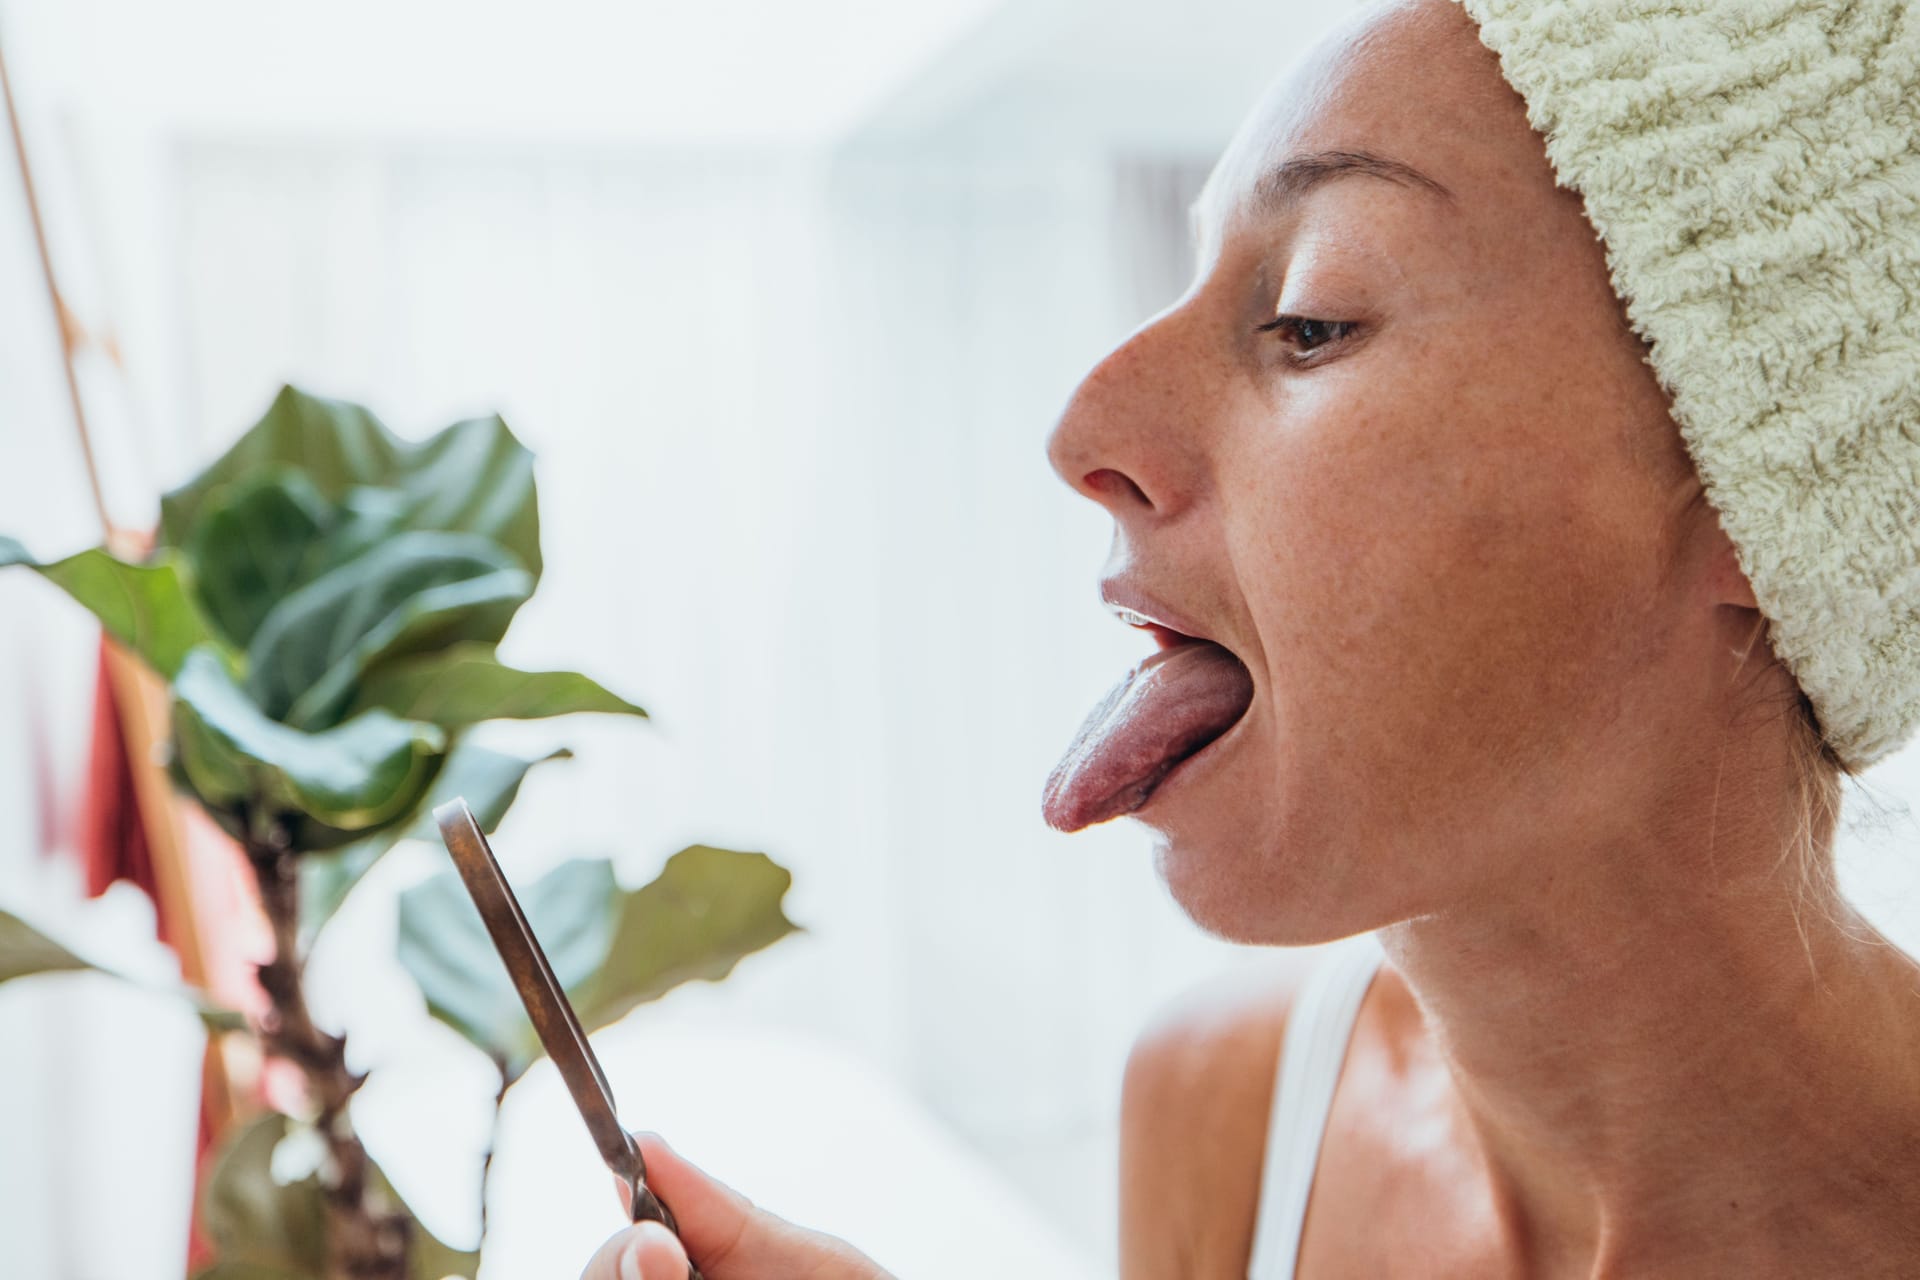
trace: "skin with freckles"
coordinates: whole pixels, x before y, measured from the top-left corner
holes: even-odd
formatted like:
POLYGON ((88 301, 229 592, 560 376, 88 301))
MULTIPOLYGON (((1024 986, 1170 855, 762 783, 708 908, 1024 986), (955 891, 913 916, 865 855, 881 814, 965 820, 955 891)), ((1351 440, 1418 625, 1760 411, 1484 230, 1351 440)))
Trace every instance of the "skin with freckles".
MULTIPOLYGON (((1920 1275, 1920 969, 1837 897, 1830 869, 1832 814, 1808 820, 1794 745, 1797 687, 1762 639, 1763 620, 1610 283, 1603 249, 1463 9, 1448 0, 1414 0, 1367 9, 1289 68, 1222 158, 1196 206, 1200 264, 1191 288, 1086 376, 1049 442, 1055 470, 1115 519, 1109 578, 1235 652, 1251 668, 1256 694, 1240 723, 1173 774, 1134 816, 1157 834, 1157 866, 1178 902, 1210 932, 1248 943, 1307 945, 1377 928, 1389 960, 1365 1000, 1331 1114, 1301 1248, 1302 1277, 1920 1275), (1359 153, 1417 168, 1330 173, 1359 153)), ((1123 1118, 1122 1250, 1128 1279, 1245 1275, 1278 1042, 1299 964, 1286 957, 1266 979, 1206 986, 1164 1010, 1129 1059, 1123 1118)))
MULTIPOLYGON (((1112 593, 1178 631, 1222 643, 1249 667, 1255 694, 1240 722, 1171 774, 1132 817, 1156 833, 1156 865, 1178 903, 1206 930, 1245 943, 1296 946, 1378 929, 1388 960, 1364 1000, 1333 1103, 1301 1246, 1302 1278, 1920 1276, 1920 969, 1839 898, 1830 869, 1833 814, 1808 815, 1795 746, 1797 686, 1769 651, 1750 587, 1698 481, 1576 193, 1559 187, 1523 106, 1453 0, 1398 0, 1361 11, 1288 68, 1221 158, 1195 209, 1199 266, 1187 294, 1135 332, 1084 378, 1048 442, 1058 474, 1113 515, 1112 593)), ((1277 1050, 1305 957, 1283 953, 1183 995, 1143 1033, 1127 1064, 1122 1119, 1121 1251, 1124 1280, 1245 1276, 1277 1050)), ((712 1280, 760 1276, 877 1277, 872 1263, 752 1208, 678 1161, 662 1165, 662 1195, 706 1236, 753 1243, 702 1268, 712 1280)), ((587 1280, 615 1280, 620 1246, 608 1245, 587 1280)))
POLYGON ((1664 808, 1711 774, 1734 697, 1726 658, 1752 631, 1749 599, 1620 307, 1576 194, 1555 187, 1542 148, 1457 4, 1407 7, 1326 43, 1281 83, 1221 161, 1197 205, 1201 267, 1185 298, 1128 339, 1085 379, 1050 441, 1055 469, 1115 516, 1112 572, 1139 583, 1245 660, 1257 686, 1250 712, 1211 753, 1137 815, 1162 836, 1160 866, 1177 898, 1209 930, 1248 943, 1309 944, 1511 890, 1576 857, 1542 858, 1542 838, 1570 832, 1593 844, 1664 808), (1454 193, 1369 175, 1331 177, 1286 208, 1257 198, 1261 174, 1287 156, 1357 150, 1405 159, 1454 193), (1311 333, 1257 331, 1279 313, 1313 318, 1311 333))

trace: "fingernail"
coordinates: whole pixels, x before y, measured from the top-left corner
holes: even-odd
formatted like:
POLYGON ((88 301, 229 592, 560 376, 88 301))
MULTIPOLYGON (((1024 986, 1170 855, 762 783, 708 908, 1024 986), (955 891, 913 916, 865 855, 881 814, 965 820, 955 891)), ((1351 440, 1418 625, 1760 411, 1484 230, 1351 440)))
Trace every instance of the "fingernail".
POLYGON ((622 1251, 619 1264, 620 1280, 643 1280, 639 1264, 640 1241, 637 1233, 628 1248, 622 1251))

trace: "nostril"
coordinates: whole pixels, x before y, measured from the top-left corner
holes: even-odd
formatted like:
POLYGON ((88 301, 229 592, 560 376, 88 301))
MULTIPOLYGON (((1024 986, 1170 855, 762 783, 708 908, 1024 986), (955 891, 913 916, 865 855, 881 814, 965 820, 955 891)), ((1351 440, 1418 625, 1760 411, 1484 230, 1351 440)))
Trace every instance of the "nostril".
POLYGON ((1132 499, 1142 505, 1150 508, 1153 504, 1135 482, 1123 473, 1110 468, 1101 468, 1088 473, 1083 479, 1082 484, 1097 497, 1111 499, 1132 499))

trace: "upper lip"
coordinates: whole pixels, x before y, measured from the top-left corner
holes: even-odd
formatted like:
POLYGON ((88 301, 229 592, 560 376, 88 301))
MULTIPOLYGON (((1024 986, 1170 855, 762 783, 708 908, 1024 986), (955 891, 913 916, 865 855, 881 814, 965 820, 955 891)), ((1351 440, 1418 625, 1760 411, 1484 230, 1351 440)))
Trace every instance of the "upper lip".
POLYGON ((1173 633, 1180 638, 1195 640, 1212 640, 1191 619, 1168 606, 1136 582, 1124 577, 1110 577, 1101 581, 1101 596, 1108 607, 1117 611, 1126 611, 1139 616, 1162 630, 1173 633))

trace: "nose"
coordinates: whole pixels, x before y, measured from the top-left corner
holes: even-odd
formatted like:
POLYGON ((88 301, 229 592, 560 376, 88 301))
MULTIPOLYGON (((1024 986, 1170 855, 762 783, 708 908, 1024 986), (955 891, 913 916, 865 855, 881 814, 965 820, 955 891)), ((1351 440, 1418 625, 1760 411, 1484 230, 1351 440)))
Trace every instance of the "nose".
POLYGON ((1203 365, 1182 331, 1189 319, 1177 308, 1144 325, 1085 375, 1048 437, 1047 452, 1051 466, 1071 488, 1106 507, 1117 521, 1172 517, 1191 499, 1199 472, 1196 432, 1198 428, 1196 383, 1203 375, 1203 365))

